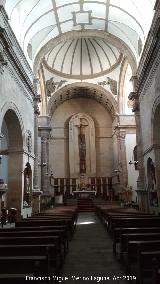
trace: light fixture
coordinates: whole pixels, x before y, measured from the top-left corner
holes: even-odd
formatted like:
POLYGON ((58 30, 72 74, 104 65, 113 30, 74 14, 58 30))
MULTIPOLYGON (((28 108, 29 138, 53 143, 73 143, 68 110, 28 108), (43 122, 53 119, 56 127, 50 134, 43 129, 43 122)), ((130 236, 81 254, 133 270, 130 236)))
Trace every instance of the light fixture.
POLYGON ((133 165, 131 164, 137 165, 138 163, 138 161, 131 161, 130 159, 129 164, 129 165, 133 165))
POLYGON ((119 173, 121 171, 119 169, 115 169, 114 172, 119 173))

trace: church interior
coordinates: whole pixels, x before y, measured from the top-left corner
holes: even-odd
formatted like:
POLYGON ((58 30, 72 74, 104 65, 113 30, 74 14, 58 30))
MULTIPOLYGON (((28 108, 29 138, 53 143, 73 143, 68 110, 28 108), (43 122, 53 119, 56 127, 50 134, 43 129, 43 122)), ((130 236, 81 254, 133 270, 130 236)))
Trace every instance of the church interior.
POLYGON ((0 223, 0 281, 5 284, 21 284, 33 281, 38 283, 104 283, 160 284, 160 78, 160 0, 0 0, 0 223))

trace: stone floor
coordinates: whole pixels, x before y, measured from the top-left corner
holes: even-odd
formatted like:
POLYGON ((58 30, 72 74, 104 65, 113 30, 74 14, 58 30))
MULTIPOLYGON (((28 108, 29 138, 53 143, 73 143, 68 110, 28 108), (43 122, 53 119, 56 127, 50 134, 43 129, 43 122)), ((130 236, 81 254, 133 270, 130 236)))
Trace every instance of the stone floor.
MULTIPOLYGON (((65 262, 62 273, 62 276, 67 278, 62 282, 65 283, 89 284, 98 283, 108 283, 125 284, 130 282, 125 280, 124 279, 125 274, 120 266, 119 262, 114 258, 112 251, 112 241, 109 236, 106 230, 97 217, 94 213, 79 213, 78 221, 76 230, 73 239, 70 244, 70 249, 65 262)), ((135 283, 136 281, 134 280, 130 283, 135 283)))

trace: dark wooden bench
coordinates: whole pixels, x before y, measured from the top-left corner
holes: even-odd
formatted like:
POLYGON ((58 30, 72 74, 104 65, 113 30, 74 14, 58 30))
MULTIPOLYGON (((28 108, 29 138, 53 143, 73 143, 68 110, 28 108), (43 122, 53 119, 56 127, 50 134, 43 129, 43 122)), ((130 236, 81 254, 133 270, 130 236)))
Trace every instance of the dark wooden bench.
POLYGON ((8 256, 0 256, 0 272, 4 274, 6 273, 10 274, 19 273, 25 274, 23 273, 33 273, 34 275, 42 273, 42 275, 48 275, 52 272, 48 270, 49 266, 48 265, 48 260, 47 256, 42 255, 24 255, 18 256, 20 255, 16 255, 12 256, 10 255, 8 256))
POLYGON ((124 261, 127 273, 131 273, 133 265, 135 265, 136 262, 137 264, 138 258, 138 253, 144 251, 159 251, 160 249, 160 240, 151 240, 149 241, 129 241, 127 244, 127 253, 125 257, 124 256, 124 261))
MULTIPOLYGON (((0 256, 16 256, 14 255, 20 256, 24 256, 22 255, 29 256, 43 256, 47 257, 48 261, 48 271, 50 271, 53 273, 59 273, 60 263, 57 253, 57 249, 55 245, 53 244, 47 244, 49 245, 43 244, 19 244, 6 244, 4 245, 0 245, 0 256)), ((21 271, 17 272, 20 273, 20 272, 21 271)))
POLYGON ((127 218, 113 218, 112 220, 112 224, 111 222, 109 230, 112 236, 113 234, 113 232, 116 227, 132 227, 148 227, 152 226, 153 227, 160 227, 160 217, 141 218, 131 217, 127 218))
POLYGON ((34 217, 43 217, 41 216, 46 217, 52 217, 54 218, 59 217, 57 218, 61 217, 59 218, 65 217, 72 218, 74 224, 76 225, 77 221, 78 213, 78 211, 74 212, 75 213, 66 212, 64 214, 63 210, 62 212, 60 212, 46 213, 48 212, 39 213, 31 216, 34 217))
POLYGON ((108 214, 106 218, 106 223, 105 223, 107 227, 107 228, 109 231, 111 227, 113 222, 114 222, 115 219, 120 219, 135 218, 148 218, 157 217, 155 216, 150 214, 146 215, 148 214, 141 214, 135 213, 137 214, 129 213, 130 214, 122 213, 124 214, 120 213, 121 214, 113 213, 115 214, 110 213, 112 214, 108 214))
POLYGON ((44 236, 60 236, 60 239, 61 237, 64 248, 64 257, 68 250, 68 239, 65 233, 65 231, 61 230, 41 230, 37 228, 36 230, 29 230, 29 229, 26 231, 22 230, 24 231, 18 230, 20 231, 12 230, 8 230, 6 231, 0 230, 0 237, 21 237, 44 236))
POLYGON ((159 284, 160 282, 160 260, 157 259, 157 257, 153 257, 152 260, 152 270, 153 282, 151 283, 155 284, 159 284))
POLYGON ((123 257, 127 252, 127 246, 128 242, 133 241, 145 241, 160 240, 160 235, 159 231, 158 233, 148 233, 144 232, 146 233, 140 233, 130 234, 126 233, 128 234, 122 234, 120 238, 120 257, 121 261, 123 261, 123 257))
POLYGON ((116 256, 117 250, 117 244, 121 243, 120 242, 120 238, 121 234, 128 234, 145 233, 157 233, 159 232, 160 234, 160 227, 146 227, 142 228, 142 227, 140 228, 136 227, 134 228, 115 228, 113 232, 113 252, 116 256))
POLYGON ((64 258, 63 247, 61 239, 59 236, 32 236, 28 237, 22 236, 24 237, 0 237, 0 245, 7 245, 11 244, 16 245, 30 245, 41 244, 45 244, 46 246, 50 244, 54 244, 56 246, 57 252, 58 264, 59 262, 61 267, 65 259, 64 258))
POLYGON ((56 219, 52 220, 36 219, 32 220, 28 219, 24 219, 24 220, 20 222, 16 222, 15 227, 34 227, 51 226, 67 226, 69 231, 70 239, 71 239, 73 235, 74 229, 72 222, 72 221, 64 219, 56 219))
POLYGON ((138 254, 137 269, 137 273, 136 273, 138 281, 139 284, 144 284, 146 279, 149 280, 150 280, 151 283, 153 283, 153 275, 152 271, 153 259, 156 259, 159 263, 160 259, 160 251, 139 251, 138 254))
POLYGON ((100 206, 96 206, 96 211, 99 218, 100 218, 103 223, 107 223, 108 221, 108 216, 112 216, 114 215, 121 216, 126 215, 130 216, 145 215, 152 215, 144 212, 143 212, 128 208, 124 208, 119 206, 104 206, 98 205, 100 206))

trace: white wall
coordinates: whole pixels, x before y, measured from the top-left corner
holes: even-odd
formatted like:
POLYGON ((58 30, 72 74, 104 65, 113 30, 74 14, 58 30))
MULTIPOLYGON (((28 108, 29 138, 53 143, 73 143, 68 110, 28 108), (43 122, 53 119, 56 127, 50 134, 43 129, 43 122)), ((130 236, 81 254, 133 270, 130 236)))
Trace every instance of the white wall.
POLYGON ((51 132, 52 139, 50 142, 50 152, 49 156, 50 160, 49 162, 50 166, 53 170, 54 177, 69 177, 69 170, 68 147, 68 132, 69 134, 68 126, 69 120, 73 114, 80 113, 85 113, 92 117, 94 121, 95 125, 96 145, 96 160, 97 168, 96 170, 97 176, 112 176, 112 122, 111 117, 109 113, 102 105, 95 101, 90 99, 84 98, 77 98, 66 101, 57 108, 54 113, 51 119, 52 133, 51 132))

